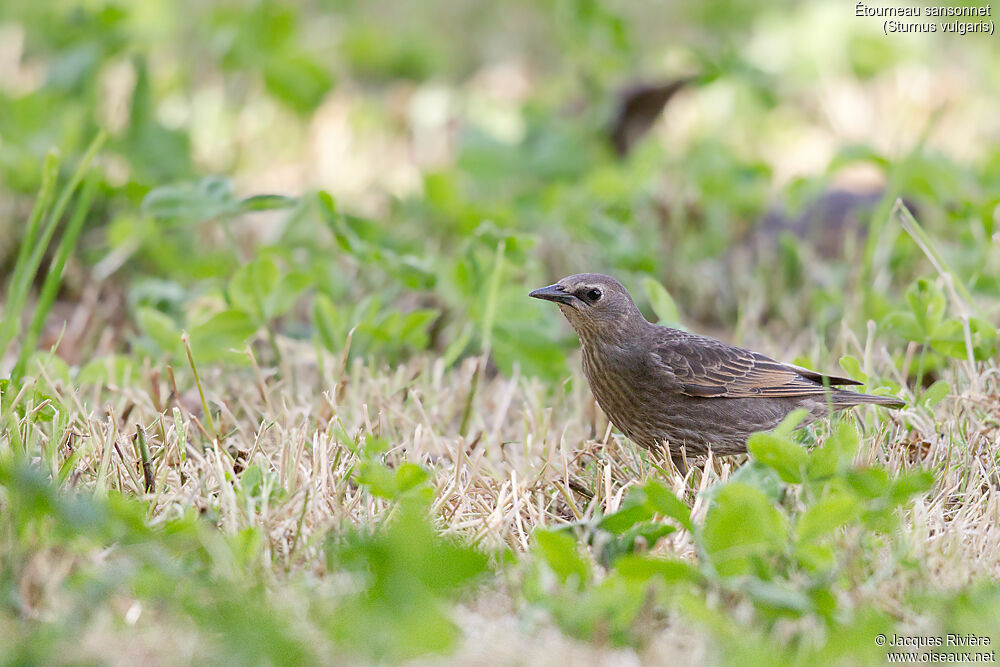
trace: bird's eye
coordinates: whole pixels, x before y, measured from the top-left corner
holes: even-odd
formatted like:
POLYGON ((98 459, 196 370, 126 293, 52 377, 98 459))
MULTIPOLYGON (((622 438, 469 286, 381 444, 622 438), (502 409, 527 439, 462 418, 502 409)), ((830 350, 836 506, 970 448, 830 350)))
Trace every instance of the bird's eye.
POLYGON ((602 294, 601 290, 595 288, 590 290, 586 294, 587 300, 594 302, 598 301, 601 298, 602 294))

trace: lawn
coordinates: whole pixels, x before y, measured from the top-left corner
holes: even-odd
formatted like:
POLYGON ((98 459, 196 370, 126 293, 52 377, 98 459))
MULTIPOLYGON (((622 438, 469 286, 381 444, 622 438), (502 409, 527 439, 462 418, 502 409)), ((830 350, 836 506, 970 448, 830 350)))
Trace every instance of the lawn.
POLYGON ((905 661, 993 661, 1000 636, 1000 334, 1000 87, 995 38, 988 34, 883 34, 881 21, 835 3, 727 3, 656 8, 593 0, 539 3, 174 3, 158 0, 133 6, 104 2, 6 3, 0 19, 0 661, 6 664, 396 663, 519 664, 876 664, 905 661), (903 410, 863 407, 797 430, 795 414, 775 431, 752 436, 747 456, 708 458, 681 475, 664 455, 637 446, 608 424, 582 375, 578 340, 557 311, 526 293, 570 273, 599 270, 622 279, 649 320, 713 336, 797 365, 853 378, 864 391, 903 398, 903 410))

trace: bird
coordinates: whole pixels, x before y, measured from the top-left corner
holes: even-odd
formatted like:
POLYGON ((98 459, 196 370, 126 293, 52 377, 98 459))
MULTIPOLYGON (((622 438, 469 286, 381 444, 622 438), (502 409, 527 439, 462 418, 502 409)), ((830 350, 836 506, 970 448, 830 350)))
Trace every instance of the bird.
POLYGON ((711 450, 716 457, 746 453, 747 440, 755 432, 773 430, 791 411, 800 408, 807 410, 800 427, 835 412, 865 403, 897 409, 906 403, 894 397, 871 395, 838 388, 862 383, 779 362, 763 354, 715 339, 647 322, 625 287, 613 277, 596 273, 585 273, 567 276, 554 284, 531 291, 529 297, 555 302, 580 338, 583 370, 596 401, 612 423, 627 437, 644 448, 669 454, 678 471, 686 474, 688 458, 699 460, 711 450))

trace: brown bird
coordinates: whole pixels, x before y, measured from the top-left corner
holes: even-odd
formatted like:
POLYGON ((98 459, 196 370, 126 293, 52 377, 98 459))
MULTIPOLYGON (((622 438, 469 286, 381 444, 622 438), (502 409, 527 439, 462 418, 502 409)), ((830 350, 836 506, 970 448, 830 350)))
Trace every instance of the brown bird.
POLYGON ((647 322, 622 284, 610 276, 591 273, 568 276, 555 284, 532 291, 529 296, 555 302, 578 334, 583 352, 583 369, 596 400, 611 422, 636 443, 651 450, 667 447, 678 470, 686 471, 685 456, 696 457, 711 451, 717 456, 745 453, 747 439, 752 433, 773 429, 796 407, 808 410, 804 425, 833 412, 863 403, 899 408, 905 404, 897 398, 870 395, 834 388, 838 385, 857 385, 862 383, 785 364, 758 353, 710 338, 647 322))

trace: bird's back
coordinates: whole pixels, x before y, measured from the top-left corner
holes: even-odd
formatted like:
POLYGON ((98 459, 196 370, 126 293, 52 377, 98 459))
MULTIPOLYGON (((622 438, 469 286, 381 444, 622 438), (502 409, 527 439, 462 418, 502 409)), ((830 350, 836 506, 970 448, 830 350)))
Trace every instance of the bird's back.
POLYGON ((807 410, 806 423, 826 415, 831 407, 835 410, 864 402, 895 404, 895 400, 836 389, 832 385, 857 383, 844 378, 831 377, 783 364, 761 354, 698 335, 652 324, 623 344, 611 345, 582 337, 584 372, 600 407, 624 434, 642 446, 655 449, 668 441, 673 452, 683 445, 688 455, 699 455, 711 448, 720 455, 745 452, 747 438, 754 432, 773 429, 796 407, 807 410))

